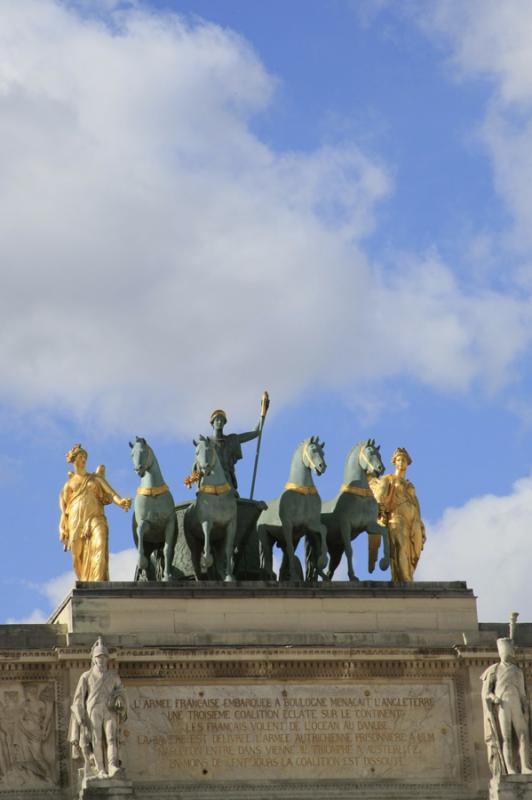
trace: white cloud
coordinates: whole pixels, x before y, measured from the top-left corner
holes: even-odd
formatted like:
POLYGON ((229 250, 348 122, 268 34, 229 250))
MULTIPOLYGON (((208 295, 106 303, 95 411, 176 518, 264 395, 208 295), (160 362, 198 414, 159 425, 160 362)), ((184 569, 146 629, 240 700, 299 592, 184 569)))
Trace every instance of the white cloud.
MULTIPOLYGON (((72 569, 60 575, 34 587, 47 598, 49 605, 48 612, 36 608, 26 620, 7 619, 6 624, 18 622, 38 623, 46 621, 51 613, 65 598, 74 587, 75 581, 75 576, 72 569)), ((134 577, 137 553, 135 549, 130 548, 116 553, 110 553, 109 562, 110 579, 115 582, 126 581, 132 581, 134 577)))
POLYGON ((50 611, 54 610, 65 598, 74 587, 75 581, 75 577, 72 571, 69 571, 47 581, 38 587, 39 591, 48 599, 50 606, 50 611))
POLYGON ((498 98, 506 104, 515 102, 529 104, 532 97, 532 51, 530 45, 532 38, 532 8, 529 3, 522 0, 505 0, 504 4, 496 0, 468 0, 467 4, 459 0, 439 0, 430 6, 418 6, 416 11, 422 10, 422 19, 428 28, 452 38, 453 46, 452 58, 455 65, 465 78, 474 75, 484 77, 492 81, 498 98))
POLYGON ((27 616, 19 619, 11 617, 7 618, 3 624, 12 624, 16 625, 33 624, 41 624, 46 623, 48 616, 40 609, 35 609, 27 616))
POLYGON ((478 381, 493 387, 504 381, 530 340, 530 302, 491 292, 465 293, 438 257, 414 258, 381 272, 363 256, 363 240, 376 226, 376 205, 392 191, 386 168, 353 144, 309 153, 278 153, 259 139, 249 123, 272 103, 276 82, 241 37, 215 26, 142 10, 141 5, 107 3, 109 26, 102 22, 106 3, 98 3, 99 17, 81 16, 71 6, 49 0, 21 0, 0 4, 0 200, 0 262, 4 271, 0 311, 0 384, 4 397, 20 405, 54 409, 83 419, 94 417, 115 429, 184 432, 202 424, 214 401, 247 415, 266 384, 278 408, 318 385, 339 389, 404 373, 429 385, 463 391, 478 381), (508 324, 494 336, 493 314, 508 324))
POLYGON ((451 271, 437 256, 429 254, 425 259, 410 259, 377 292, 374 308, 379 309, 379 318, 388 331, 386 335, 376 337, 369 354, 378 374, 395 374, 407 375, 439 390, 464 390, 476 380, 491 390, 496 389, 513 376, 512 367, 514 358, 525 350, 530 341, 530 323, 532 319, 532 302, 486 289, 479 289, 466 293, 462 291, 451 271), (394 329, 399 333, 391 341, 394 329))
POLYGON ((532 476, 516 481, 511 495, 502 496, 487 495, 471 499, 463 507, 447 509, 438 523, 428 527, 426 544, 416 574, 416 580, 465 580, 478 596, 479 618, 483 621, 505 621, 512 611, 518 611, 524 620, 532 617, 532 586, 529 573, 530 523, 532 516, 532 476))
MULTIPOLYGON (((22 618, 8 617, 3 624, 38 624, 45 623, 51 614, 67 596, 74 587, 75 579, 74 571, 70 570, 40 584, 32 583, 26 583, 27 587, 42 594, 47 599, 47 609, 36 608, 28 615, 22 618)), ((137 552, 133 547, 109 555, 109 568, 111 582, 126 582, 133 581, 137 557, 137 552)))
POLYGON ((484 120, 479 122, 479 133, 493 162, 495 184, 512 215, 514 225, 510 241, 513 247, 531 249, 532 243, 532 159, 530 147, 532 131, 532 4, 519 0, 467 0, 440 0, 436 4, 416 4, 416 17, 430 34, 442 37, 450 52, 452 67, 455 75, 462 79, 481 78, 488 82, 490 95, 484 120))
POLYGON ((118 582, 123 581, 127 582, 133 580, 134 576, 137 559, 137 551, 133 547, 116 553, 110 553, 110 577, 112 581, 118 582))

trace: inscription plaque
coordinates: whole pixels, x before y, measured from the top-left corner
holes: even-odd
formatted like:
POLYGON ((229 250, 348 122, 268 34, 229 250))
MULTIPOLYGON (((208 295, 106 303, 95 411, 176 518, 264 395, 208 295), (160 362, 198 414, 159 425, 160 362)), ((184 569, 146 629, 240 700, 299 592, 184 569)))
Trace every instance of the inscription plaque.
POLYGON ((127 684, 131 713, 121 733, 124 743, 123 754, 128 775, 133 779, 187 780, 350 779, 395 779, 430 782, 459 780, 460 757, 456 727, 454 692, 451 680, 442 679, 436 682, 370 681, 363 684, 295 683, 269 684, 251 683, 193 686, 158 684, 145 685, 127 684))

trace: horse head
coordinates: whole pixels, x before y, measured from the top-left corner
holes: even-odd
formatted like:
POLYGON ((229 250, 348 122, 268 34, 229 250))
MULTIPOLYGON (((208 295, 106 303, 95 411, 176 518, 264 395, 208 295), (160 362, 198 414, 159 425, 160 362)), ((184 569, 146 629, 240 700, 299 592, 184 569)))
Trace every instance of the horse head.
POLYGON ((375 439, 369 439, 361 444, 358 457, 358 461, 361 468, 367 475, 374 477, 379 477, 384 473, 385 469, 380 453, 380 446, 376 444, 375 439))
POLYGON ((217 454, 216 447, 213 440, 209 436, 200 435, 197 440, 193 440, 193 443, 196 449, 195 452, 195 463, 198 470, 202 476, 207 476, 211 474, 215 467, 217 460, 217 454))
POLYGON ((151 467, 153 463, 153 452, 150 447, 145 438, 136 436, 134 443, 129 442, 134 469, 141 478, 142 478, 151 467))
POLYGON ((302 457, 303 464, 309 468, 315 471, 317 475, 322 475, 326 469, 326 465, 324 457, 325 442, 320 443, 319 436, 312 436, 303 442, 302 457))

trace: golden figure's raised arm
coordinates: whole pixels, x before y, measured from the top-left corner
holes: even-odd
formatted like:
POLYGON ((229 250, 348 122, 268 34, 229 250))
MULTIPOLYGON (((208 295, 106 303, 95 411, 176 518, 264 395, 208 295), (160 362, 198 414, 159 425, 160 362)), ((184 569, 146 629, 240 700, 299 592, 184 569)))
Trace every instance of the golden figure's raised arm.
POLYGON ((106 502, 113 502, 127 512, 131 505, 131 497, 124 498, 119 495, 108 482, 104 476, 97 471, 95 474, 98 482, 104 493, 107 498, 111 498, 106 502))

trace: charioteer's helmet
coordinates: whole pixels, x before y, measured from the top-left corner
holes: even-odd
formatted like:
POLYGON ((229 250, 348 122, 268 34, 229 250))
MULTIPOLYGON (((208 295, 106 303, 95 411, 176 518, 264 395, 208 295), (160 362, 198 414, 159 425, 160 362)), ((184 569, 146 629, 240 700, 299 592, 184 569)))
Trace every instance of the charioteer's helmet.
POLYGON ((211 426, 214 422, 215 418, 221 416, 224 420, 224 424, 228 423, 227 422, 227 416, 225 411, 221 409, 216 409, 211 413, 210 420, 210 422, 211 426))
POLYGON ((408 465, 412 464, 412 459, 407 450, 403 447, 399 447, 394 450, 391 459, 391 464, 395 464, 398 456, 403 456, 406 460, 408 465))

